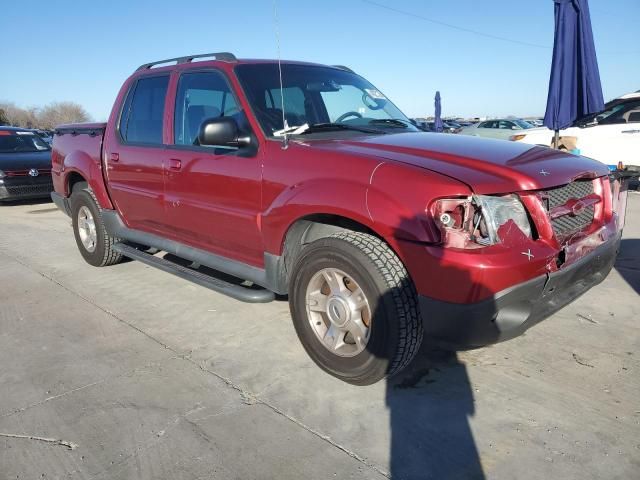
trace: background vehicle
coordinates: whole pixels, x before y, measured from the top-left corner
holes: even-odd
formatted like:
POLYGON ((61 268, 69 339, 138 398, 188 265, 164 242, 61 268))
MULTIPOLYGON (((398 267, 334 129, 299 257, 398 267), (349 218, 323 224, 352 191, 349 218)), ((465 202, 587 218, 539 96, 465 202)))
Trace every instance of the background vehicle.
MULTIPOLYGON (((423 130, 429 132, 436 132, 435 123, 434 121, 422 121, 417 123, 418 127, 423 130)), ((457 124, 453 124, 447 121, 443 121, 443 133, 456 133, 461 128, 457 124)))
POLYGON ((42 140, 46 142, 47 144, 51 145, 53 140, 53 132, 52 132, 45 130, 33 130, 36 135, 40 136, 42 140))
MULTIPOLYGON (((604 111, 578 120, 575 125, 559 132, 561 137, 574 137, 577 141, 577 147, 582 155, 598 160, 613 169, 621 162, 625 165, 640 165, 640 91, 624 95, 606 104, 604 111)), ((553 140, 554 132, 544 127, 521 132, 513 132, 510 140, 531 144, 551 146, 553 140)))
POLYGON ((458 134, 508 140, 514 133, 514 131, 527 130, 533 128, 533 126, 523 120, 515 119, 493 119, 491 120, 483 121, 471 126, 463 128, 458 132, 458 134))
POLYGON ((76 242, 82 256, 93 266, 107 266, 127 256, 245 301, 262 302, 273 300, 275 294, 288 294, 294 326, 307 353, 323 370, 352 384, 368 384, 404 369, 418 350, 424 334, 467 345, 484 345, 518 335, 602 280, 613 266, 624 218, 623 195, 610 185, 607 169, 596 161, 544 148, 457 136, 422 133, 378 89, 347 68, 284 61, 236 59, 231 53, 206 54, 215 60, 192 62, 196 55, 142 65, 123 85, 107 122, 57 127, 53 153, 54 202, 71 216, 76 242), (146 245, 253 283, 226 282, 174 263, 146 249, 146 245))
POLYGON ((51 150, 48 144, 32 131, 13 127, 0 127, 0 201, 33 198, 47 198, 53 190, 51 175, 51 150))

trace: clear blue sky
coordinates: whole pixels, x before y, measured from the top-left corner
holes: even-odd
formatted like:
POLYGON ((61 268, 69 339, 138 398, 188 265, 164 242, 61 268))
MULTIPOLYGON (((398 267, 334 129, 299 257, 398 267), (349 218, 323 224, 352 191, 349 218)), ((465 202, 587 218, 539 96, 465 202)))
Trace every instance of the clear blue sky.
MULTIPOLYGON (((374 0, 378 4, 415 15, 411 16, 361 0, 278 0, 282 58, 348 65, 371 81, 411 117, 432 114, 434 90, 441 90, 444 115, 535 115, 544 113, 553 38, 553 0, 374 0), (420 16, 487 34, 550 48, 543 48, 499 40, 426 21, 420 16)), ((3 2, 0 11, 0 100, 12 101, 21 106, 39 106, 52 101, 73 100, 83 105, 96 120, 105 120, 122 81, 141 63, 180 55, 216 51, 232 51, 239 57, 276 58, 272 0, 236 1, 204 0, 175 1, 163 0, 53 1, 31 0, 27 2, 3 2)), ((605 100, 640 89, 640 44, 638 40, 640 0, 590 0, 590 6, 605 100)))

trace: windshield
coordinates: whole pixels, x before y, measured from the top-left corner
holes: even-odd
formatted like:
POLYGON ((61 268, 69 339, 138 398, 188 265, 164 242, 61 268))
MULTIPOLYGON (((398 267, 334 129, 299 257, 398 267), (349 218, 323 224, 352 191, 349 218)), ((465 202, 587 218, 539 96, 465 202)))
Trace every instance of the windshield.
POLYGON ((386 133, 402 131, 419 131, 402 112, 371 84, 356 74, 336 68, 308 65, 282 64, 282 77, 283 87, 281 96, 279 71, 277 64, 247 64, 236 66, 236 73, 254 112, 265 134, 269 136, 277 136, 286 133, 295 135, 322 132, 331 132, 351 130, 361 133, 386 133), (284 97, 284 117, 287 129, 283 123, 282 97, 284 97), (322 130, 312 126, 323 126, 322 130))
POLYGON ((522 129, 529 129, 534 127, 535 126, 526 121, 522 120, 513 120, 514 123, 522 129))
POLYGON ((604 110, 600 112, 586 116, 578 120, 577 125, 582 126, 595 125, 628 123, 637 117, 632 114, 640 111, 640 99, 620 99, 614 100, 606 104, 604 110))
POLYGON ((51 150, 50 149, 49 145, 32 132, 0 130, 0 153, 27 152, 34 152, 51 150))

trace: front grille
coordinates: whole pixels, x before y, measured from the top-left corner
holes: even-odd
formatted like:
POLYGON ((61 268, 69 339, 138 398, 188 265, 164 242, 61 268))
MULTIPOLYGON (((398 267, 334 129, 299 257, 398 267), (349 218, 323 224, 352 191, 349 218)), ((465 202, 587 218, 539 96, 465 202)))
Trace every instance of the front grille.
MULTIPOLYGON (((570 200, 575 199, 581 199, 594 193, 594 189, 592 180, 579 180, 558 188, 545 191, 544 196, 547 202, 547 209, 549 213, 556 207, 563 206, 570 200)), ((551 220, 552 227, 554 232, 557 237, 565 237, 588 226, 593 222, 595 209, 592 204, 576 215, 567 214, 551 220)))
MULTIPOLYGON (((46 183, 35 184, 29 185, 18 185, 10 186, 6 185, 3 190, 6 190, 6 194, 1 196, 10 197, 39 196, 39 195, 46 196, 53 191, 53 185, 50 181, 46 183)), ((0 194, 4 192, 0 192, 0 194)))

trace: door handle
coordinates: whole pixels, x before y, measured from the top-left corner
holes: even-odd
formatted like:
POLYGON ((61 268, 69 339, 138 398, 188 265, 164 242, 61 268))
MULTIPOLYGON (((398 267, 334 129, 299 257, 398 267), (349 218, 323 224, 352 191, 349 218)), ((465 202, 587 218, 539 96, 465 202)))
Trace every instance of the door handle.
POLYGON ((117 153, 111 153, 110 156, 110 160, 113 162, 118 162, 119 160, 119 154, 117 153))
POLYGON ((177 159, 170 159, 169 162, 169 167, 172 171, 173 170, 177 171, 181 169, 181 161, 177 159))
POLYGON ((625 130, 620 133, 623 133, 633 134, 636 133, 640 133, 640 129, 637 129, 633 130, 625 130))

